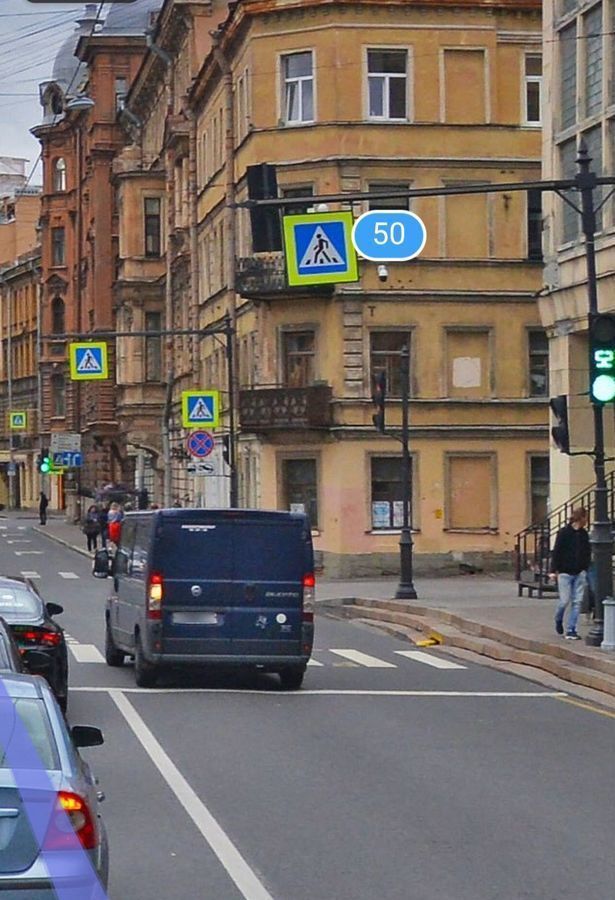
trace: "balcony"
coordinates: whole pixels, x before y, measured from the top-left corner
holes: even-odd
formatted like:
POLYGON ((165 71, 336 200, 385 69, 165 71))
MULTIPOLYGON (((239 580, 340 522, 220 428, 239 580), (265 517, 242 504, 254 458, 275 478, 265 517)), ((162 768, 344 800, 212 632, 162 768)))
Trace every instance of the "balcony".
POLYGON ((240 423, 243 430, 256 432, 279 430, 315 428, 328 428, 332 422, 331 411, 332 389, 328 384, 319 384, 307 387, 287 388, 256 388, 240 391, 239 404, 240 423))
POLYGON ((329 284, 298 287, 289 287, 287 283, 284 256, 283 252, 269 252, 259 254, 246 258, 240 258, 236 260, 236 289, 238 293, 247 298, 263 298, 279 297, 283 295, 290 296, 313 295, 330 296, 335 286, 329 284))

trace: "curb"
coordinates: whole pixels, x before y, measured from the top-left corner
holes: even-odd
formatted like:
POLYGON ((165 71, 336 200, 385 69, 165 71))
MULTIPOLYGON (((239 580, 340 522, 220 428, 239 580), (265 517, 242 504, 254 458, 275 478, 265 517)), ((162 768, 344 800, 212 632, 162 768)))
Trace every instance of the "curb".
POLYGON ((33 526, 32 530, 42 535, 52 541, 68 548, 90 559, 92 559, 91 553, 85 549, 77 546, 62 538, 46 530, 46 528, 42 526, 33 526))

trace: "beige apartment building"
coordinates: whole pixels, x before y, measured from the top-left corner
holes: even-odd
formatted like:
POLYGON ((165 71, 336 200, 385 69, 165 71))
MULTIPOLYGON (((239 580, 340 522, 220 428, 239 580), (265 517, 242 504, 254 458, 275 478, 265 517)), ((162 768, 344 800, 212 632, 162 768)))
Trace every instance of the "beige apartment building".
MULTIPOLYGON (((540 179, 542 50, 540 1, 325 4, 310 2, 283 7, 267 3, 210 4, 167 0, 158 16, 153 42, 127 97, 129 143, 114 165, 119 194, 120 268, 137 282, 151 268, 141 307, 177 328, 208 327, 229 314, 237 328, 235 397, 239 413, 238 467, 241 505, 308 511, 320 560, 329 574, 396 571, 401 513, 400 449, 395 436, 376 433, 371 421, 373 377, 384 369, 389 383, 388 424, 400 424, 400 349, 410 346, 413 522, 418 567, 480 561, 485 566, 506 560, 517 530, 545 514, 548 481, 547 348, 535 301, 542 284, 540 200, 533 195, 499 193, 411 200, 411 207, 426 223, 429 240, 419 260, 389 266, 388 280, 379 281, 375 264, 362 260, 357 284, 289 290, 281 251, 253 252, 249 212, 234 205, 248 198, 248 166, 275 165, 279 195, 289 197, 540 179), (159 263, 141 259, 153 234, 159 263), (165 264, 156 296, 153 284, 161 259, 165 264)), ((214 475, 190 475, 179 411, 180 391, 193 387, 221 389, 226 412, 229 398, 225 351, 219 338, 178 337, 166 342, 164 372, 169 380, 169 491, 189 503, 228 504, 228 473, 220 445, 214 454, 214 475)), ((351 206, 356 216, 368 208, 399 208, 400 202, 376 197, 351 206)), ((117 355, 130 358, 128 339, 117 355)), ((118 294, 120 318, 126 304, 118 294)))
MULTIPOLYGON (((613 38, 615 7, 613 0, 547 0, 544 5, 545 103, 546 116, 543 134, 543 169, 545 178, 570 178, 575 176, 578 144, 583 137, 592 158, 591 168, 598 174, 613 174, 615 162, 615 83, 613 76, 615 57, 613 38)), ((545 291, 540 301, 540 315, 549 337, 551 393, 568 395, 569 424, 572 451, 593 450, 593 418, 587 391, 589 387, 587 330, 588 301, 585 250, 580 234, 581 217, 559 197, 545 193, 545 291)), ((595 192, 595 205, 607 200, 597 216, 596 254, 599 310, 615 311, 613 296, 615 261, 615 206, 604 188, 595 192)), ((586 456, 567 456, 551 448, 551 506, 555 508, 594 482, 592 459, 586 456)), ((607 405, 605 412, 606 457, 614 457, 613 407, 607 405)), ((571 192, 570 199, 579 207, 580 199, 571 192)))

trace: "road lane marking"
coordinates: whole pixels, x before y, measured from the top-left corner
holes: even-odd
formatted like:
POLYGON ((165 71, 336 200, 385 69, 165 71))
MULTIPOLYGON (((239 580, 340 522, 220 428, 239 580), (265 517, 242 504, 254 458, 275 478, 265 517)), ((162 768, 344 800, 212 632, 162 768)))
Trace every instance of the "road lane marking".
POLYGON ((114 689, 109 692, 112 699, 148 755, 174 794, 223 866, 245 900, 273 900, 271 895, 218 822, 177 768, 136 710, 119 689, 114 689))
POLYGON ((514 692, 494 691, 444 691, 343 689, 304 689, 289 692, 270 689, 266 690, 231 688, 151 688, 104 686, 71 686, 71 692, 111 693, 116 692, 152 695, 161 694, 242 694, 269 696, 276 698, 311 696, 368 696, 430 698, 454 698, 519 699, 566 698, 570 696, 565 692, 534 692, 524 691, 514 692))
POLYGON ((589 703, 574 699, 568 696, 559 696, 555 698, 558 699, 569 704, 586 710, 610 718, 615 718, 615 712, 600 708, 589 703))
POLYGON ((7 544, 11 545, 19 543, 20 544, 28 544, 32 543, 32 541, 28 539, 18 538, 10 540, 7 539, 7 544))
POLYGON ((308 661, 307 665, 313 667, 323 667, 323 663, 316 660, 312 658, 311 657, 308 661))
POLYGON ((23 576, 29 578, 36 578, 40 579, 40 574, 35 571, 25 571, 23 570, 19 573, 23 576))
POLYGON ((20 531, 24 531, 26 530, 26 526, 18 526, 18 530, 20 531))
POLYGON ((347 659, 362 666, 370 668, 395 668, 397 667, 393 664, 353 649, 330 649, 330 652, 347 659))
POLYGON ((21 550, 23 551, 14 550, 15 555, 19 556, 28 555, 43 555, 44 551, 36 550, 21 550))
POLYGON ((440 669, 466 669, 466 666, 453 662, 447 659, 437 657, 431 654, 421 651, 396 650, 395 653, 406 658, 440 669))
POLYGON ((75 573, 71 572, 59 572, 60 577, 64 578, 65 579, 78 579, 81 577, 75 573))
POLYGON ((72 641, 67 641, 69 648, 76 661, 80 663, 104 663, 105 661, 104 657, 95 645, 91 644, 85 644, 75 643, 72 641))

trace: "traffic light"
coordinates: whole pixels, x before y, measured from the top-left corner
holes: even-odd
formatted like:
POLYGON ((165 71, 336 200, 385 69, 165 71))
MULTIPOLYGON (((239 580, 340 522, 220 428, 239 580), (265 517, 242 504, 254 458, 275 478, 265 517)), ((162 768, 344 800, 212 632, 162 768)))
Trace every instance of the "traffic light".
POLYGON ((386 373, 383 370, 375 375, 374 382, 374 388, 373 399, 376 409, 372 417, 373 424, 380 433, 385 433, 385 412, 386 390, 386 373))
POLYGON ((231 462, 230 461, 230 435, 223 435, 223 459, 226 464, 230 466, 231 462))
POLYGON ((606 314, 591 315, 590 322, 590 382, 589 391, 591 400, 600 403, 605 403, 615 400, 615 315, 606 314))
POLYGON ((558 423, 551 429, 551 434, 555 444, 562 453, 570 454, 570 441, 568 423, 567 395, 561 395, 550 399, 550 407, 558 423))
MULTIPOLYGON (((282 240, 279 209, 275 207, 254 207, 250 211, 253 253, 282 251, 282 240)), ((278 195, 277 175, 275 166, 265 163, 247 167, 247 173, 248 195, 249 199, 275 199, 278 195)))
POLYGON ((51 471, 52 467, 52 461, 47 448, 42 448, 37 460, 38 469, 41 474, 47 474, 51 471))

